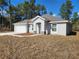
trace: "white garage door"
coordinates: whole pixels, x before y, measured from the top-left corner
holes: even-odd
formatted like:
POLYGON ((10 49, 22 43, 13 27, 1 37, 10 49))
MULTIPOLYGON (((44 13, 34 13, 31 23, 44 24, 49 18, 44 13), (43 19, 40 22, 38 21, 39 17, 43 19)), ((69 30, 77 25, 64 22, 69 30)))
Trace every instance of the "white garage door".
POLYGON ((14 31, 18 33, 26 33, 27 32, 27 28, 26 25, 15 25, 14 27, 14 31))

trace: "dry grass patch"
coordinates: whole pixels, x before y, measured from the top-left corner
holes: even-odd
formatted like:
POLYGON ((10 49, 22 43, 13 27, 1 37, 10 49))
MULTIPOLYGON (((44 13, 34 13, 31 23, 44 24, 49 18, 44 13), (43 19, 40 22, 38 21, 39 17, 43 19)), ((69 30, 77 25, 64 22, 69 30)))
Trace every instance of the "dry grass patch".
POLYGON ((6 36, 0 37, 0 59, 79 59, 79 34, 78 32, 76 36, 54 36, 50 35, 38 36, 33 37, 21 38, 14 37, 10 36, 6 36))

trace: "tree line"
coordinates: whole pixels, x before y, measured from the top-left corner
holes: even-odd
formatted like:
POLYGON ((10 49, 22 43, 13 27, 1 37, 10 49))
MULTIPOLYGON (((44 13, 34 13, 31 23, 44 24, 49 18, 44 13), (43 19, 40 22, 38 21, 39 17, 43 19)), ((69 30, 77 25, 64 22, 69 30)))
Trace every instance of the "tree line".
MULTIPOLYGON (((35 2, 36 4, 36 0, 27 0, 29 1, 25 0, 24 1, 23 3, 19 3, 18 5, 14 6, 12 3, 13 0, 0 0, 0 11, 1 11, 5 10, 3 9, 6 8, 6 11, 8 16, 4 16, 2 11, 2 13, 0 13, 0 31, 2 29, 3 31, 3 27, 5 30, 5 27, 9 28, 9 30, 12 30, 12 26, 13 28, 12 24, 19 21, 26 19, 30 19, 36 16, 36 15, 40 15, 47 14, 48 13, 46 8, 44 5, 38 4, 36 6, 35 2)), ((77 28, 74 26, 78 26, 79 22, 79 16, 77 12, 75 12, 73 13, 74 6, 72 5, 72 1, 70 0, 66 0, 66 2, 61 5, 60 8, 60 13, 59 13, 62 18, 66 20, 71 20, 73 24, 74 28, 77 28)), ((50 12, 49 14, 53 15, 52 14, 54 13, 50 12)))
POLYGON ((14 6, 12 3, 13 0, 0 0, 0 6, 1 10, 0 10, 2 13, 4 9, 5 6, 7 8, 6 11, 8 14, 7 13, 8 17, 3 16, 3 13, 1 14, 0 12, 0 22, 1 20, 0 25, 0 26, 2 30, 5 25, 7 25, 10 29, 11 31, 12 27, 12 24, 16 22, 20 21, 24 19, 30 19, 36 16, 37 15, 42 15, 47 13, 46 7, 43 5, 37 4, 36 6, 35 2, 37 1, 33 0, 28 0, 30 1, 24 0, 24 3, 19 3, 18 5, 14 6), (4 23, 4 22, 6 18, 7 23, 4 23), (5 18, 5 19, 4 20, 4 18, 5 18), (8 26, 8 24, 9 24, 9 25, 8 26))
POLYGON ((74 12, 73 14, 74 5, 73 7, 72 2, 71 0, 66 0, 66 2, 62 4, 61 8, 60 9, 60 14, 63 19, 67 20, 71 20, 72 21, 73 29, 74 30, 79 30, 79 16, 78 12, 74 12))

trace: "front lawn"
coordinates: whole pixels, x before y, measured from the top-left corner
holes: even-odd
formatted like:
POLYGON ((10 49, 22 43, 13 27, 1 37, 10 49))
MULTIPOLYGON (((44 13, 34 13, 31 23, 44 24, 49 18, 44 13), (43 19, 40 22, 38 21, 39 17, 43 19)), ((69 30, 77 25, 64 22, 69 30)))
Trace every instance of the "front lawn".
POLYGON ((1 36, 0 39, 0 59, 79 59, 79 34, 78 32, 76 36, 72 35, 74 36, 64 36, 50 35, 43 35, 41 36, 39 35, 40 36, 30 37, 21 38, 9 36, 1 36))

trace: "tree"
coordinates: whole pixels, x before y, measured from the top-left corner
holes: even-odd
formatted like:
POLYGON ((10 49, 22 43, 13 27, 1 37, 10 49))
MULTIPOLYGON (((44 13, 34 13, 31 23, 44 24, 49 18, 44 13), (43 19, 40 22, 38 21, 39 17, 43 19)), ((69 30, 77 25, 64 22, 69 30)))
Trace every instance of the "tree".
POLYGON ((9 2, 8 7, 9 5, 9 15, 10 27, 10 31, 12 29, 12 25, 11 14, 11 10, 12 12, 11 8, 12 10, 11 5, 11 0, 7 1, 9 2))
POLYGON ((44 5, 40 5, 41 16, 43 13, 44 15, 44 12, 46 9, 44 5))
POLYGON ((40 15, 40 9, 41 5, 39 4, 37 4, 35 11, 37 15, 40 15))
POLYGON ((16 18, 14 17, 13 16, 14 10, 16 10, 16 8, 11 4, 12 0, 7 0, 8 6, 9 8, 7 12, 9 15, 9 19, 8 17, 9 21, 9 27, 11 31, 12 29, 13 18, 16 18))
POLYGON ((1 14, 0 13, 1 17, 1 21, 2 19, 1 24, 2 22, 1 26, 3 29, 3 16, 2 18, 3 14, 4 6, 7 6, 6 0, 0 0, 0 2, 1 14))
POLYGON ((75 21, 79 20, 79 16, 77 12, 76 11, 73 15, 73 22, 77 22, 75 21))
POLYGON ((24 3, 18 4, 17 10, 18 8, 18 13, 22 16, 24 16, 29 19, 32 18, 35 13, 34 14, 35 10, 35 1, 34 0, 30 0, 30 2, 26 1, 24 3), (26 10, 27 10, 27 11, 26 12, 26 10))
POLYGON ((53 13, 51 12, 48 14, 53 15, 53 13))
POLYGON ((21 16, 29 19, 35 17, 36 15, 40 15, 45 14, 47 13, 46 9, 44 5, 37 4, 36 6, 35 1, 36 0, 32 0, 28 1, 30 2, 26 1, 23 3, 19 4, 17 8, 20 15, 23 15, 21 16), (27 10, 27 11, 26 12, 26 10, 27 10))
POLYGON ((70 20, 72 12, 73 6, 72 5, 72 1, 68 0, 66 0, 66 2, 62 4, 61 8, 60 9, 60 14, 62 18, 66 20, 70 20))
POLYGON ((75 12, 73 15, 72 19, 73 29, 75 30, 79 30, 79 26, 78 28, 79 24, 79 17, 78 12, 75 12))
MULTIPOLYGON (((7 20, 9 21, 9 27, 11 31, 12 27, 12 23, 17 22, 15 21, 20 21, 16 19, 19 18, 20 20, 23 19, 29 19, 35 17, 36 15, 40 15, 45 14, 47 13, 46 9, 44 5, 39 5, 41 4, 37 5, 35 3, 36 0, 25 0, 24 3, 21 3, 16 6, 15 7, 12 3, 12 0, 0 0, 0 3, 1 11, 3 11, 3 9, 5 6, 9 7, 5 10, 7 10, 8 15, 7 19, 8 18, 7 20)), ((0 16, 1 20, 0 20, 3 26, 3 18, 2 20, 3 16, 2 18, 3 14, 0 14, 0 16)))
MULTIPOLYGON (((9 25, 10 30, 12 30, 13 26, 12 24, 17 21, 18 21, 17 18, 19 14, 18 12, 20 9, 18 11, 17 7, 12 4, 12 0, 7 0, 8 5, 8 9, 7 12, 9 16, 8 15, 9 25)), ((19 8, 19 7, 18 6, 18 8, 19 8)), ((22 12, 21 11, 21 13, 22 13, 22 12)), ((20 19, 20 16, 19 17, 20 19)))
POLYGON ((7 5, 6 0, 0 0, 0 5, 7 5))

